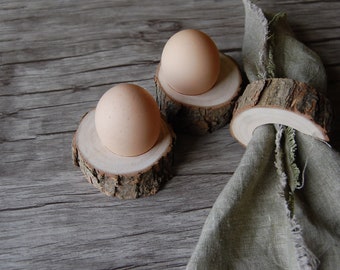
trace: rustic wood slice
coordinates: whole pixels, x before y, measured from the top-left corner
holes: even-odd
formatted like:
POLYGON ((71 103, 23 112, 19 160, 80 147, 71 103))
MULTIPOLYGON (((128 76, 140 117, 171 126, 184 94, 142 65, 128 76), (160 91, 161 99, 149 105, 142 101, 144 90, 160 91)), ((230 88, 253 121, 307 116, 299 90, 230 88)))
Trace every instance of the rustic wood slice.
POLYGON ((132 199, 152 195, 156 193, 166 181, 172 177, 173 147, 175 139, 175 135, 167 123, 162 118, 161 132, 158 140, 151 150, 141 155, 133 157, 125 157, 119 156, 111 152, 101 143, 96 131, 94 122, 95 110, 92 110, 83 117, 75 134, 73 139, 72 150, 74 164, 79 167, 89 182, 105 194, 111 196, 115 196, 122 199, 132 199))
POLYGON ((211 90, 200 95, 184 95, 172 89, 166 81, 164 76, 158 64, 155 77, 156 93, 156 99, 162 113, 167 117, 167 121, 171 123, 176 131, 201 135, 218 129, 229 123, 232 115, 232 111, 240 90, 242 81, 241 74, 237 65, 234 60, 230 57, 220 53, 221 68, 217 82, 211 90))
POLYGON ((328 135, 330 130, 332 113, 330 102, 320 93, 305 83, 285 78, 273 78, 275 79, 260 80, 250 83, 246 88, 243 94, 236 103, 232 120, 230 124, 231 134, 242 144, 246 146, 249 142, 256 127, 266 124, 282 124, 293 128, 301 132, 325 141, 329 141, 328 135))

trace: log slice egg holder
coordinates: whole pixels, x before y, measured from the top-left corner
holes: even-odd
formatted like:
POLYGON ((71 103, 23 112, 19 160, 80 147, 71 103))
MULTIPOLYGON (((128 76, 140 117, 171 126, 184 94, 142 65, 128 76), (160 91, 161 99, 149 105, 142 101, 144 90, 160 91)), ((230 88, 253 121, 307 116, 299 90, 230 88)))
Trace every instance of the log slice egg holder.
POLYGON ((202 135, 213 132, 229 123, 232 116, 234 105, 241 91, 242 78, 241 73, 237 64, 230 56, 220 53, 220 71, 216 82, 210 90, 202 94, 196 95, 188 95, 182 94, 174 90, 166 80, 166 75, 162 73, 161 62, 158 66, 154 78, 156 89, 156 100, 162 113, 166 116, 167 120, 173 127, 175 131, 197 135, 202 135))
POLYGON ((153 147, 144 153, 134 156, 122 156, 110 151, 102 142, 95 127, 95 116, 96 110, 94 109, 84 115, 73 137, 72 146, 72 156, 74 165, 79 167, 86 179, 94 186, 106 195, 123 199, 134 199, 149 196, 157 193, 164 183, 172 177, 173 151, 176 136, 171 127, 166 121, 164 116, 161 116, 160 130, 158 138, 153 147))

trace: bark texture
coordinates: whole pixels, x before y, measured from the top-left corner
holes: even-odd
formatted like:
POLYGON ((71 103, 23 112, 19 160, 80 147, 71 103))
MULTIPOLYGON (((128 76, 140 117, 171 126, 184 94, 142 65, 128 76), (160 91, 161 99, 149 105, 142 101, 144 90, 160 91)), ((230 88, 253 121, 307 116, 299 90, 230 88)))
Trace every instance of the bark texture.
POLYGON ((248 109, 255 107, 272 108, 276 108, 296 113, 304 116, 306 120, 310 120, 317 125, 328 140, 328 136, 331 126, 332 110, 329 100, 324 95, 305 83, 286 78, 274 78, 272 79, 259 80, 251 83, 247 86, 243 94, 236 103, 234 110, 234 117, 248 109))
POLYGON ((173 99, 164 91, 162 86, 157 77, 157 76, 154 77, 156 89, 156 99, 162 113, 167 117, 167 121, 172 124, 175 130, 185 133, 197 135, 203 135, 207 133, 210 133, 226 125, 231 120, 233 108, 238 96, 238 90, 233 99, 228 102, 221 105, 205 107, 185 104, 173 99))

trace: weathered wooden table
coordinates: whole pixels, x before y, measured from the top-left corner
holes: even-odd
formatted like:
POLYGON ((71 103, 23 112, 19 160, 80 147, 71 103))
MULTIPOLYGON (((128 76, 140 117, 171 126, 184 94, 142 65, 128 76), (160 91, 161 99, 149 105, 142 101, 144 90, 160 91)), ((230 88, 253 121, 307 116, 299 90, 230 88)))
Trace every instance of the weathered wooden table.
MULTIPOLYGON (((179 135, 175 153, 174 176, 157 195, 147 198, 124 201, 103 195, 86 181, 78 168, 73 166, 71 158, 71 143, 72 137, 83 114, 95 107, 100 96, 113 85, 122 82, 131 82, 141 85, 155 95, 153 76, 164 45, 168 38, 177 31, 186 28, 200 29, 211 36, 221 51, 232 56, 242 66, 241 53, 244 25, 243 2, 235 0, 215 1, 96 0, 71 1, 33 0, 0 0, 0 218, 0 269, 184 269, 198 238, 205 219, 214 201, 235 170, 244 150, 230 135, 227 127, 202 137, 179 135)), ((329 97, 334 105, 335 113, 332 138, 334 148, 340 148, 340 1, 277 1, 263 0, 256 2, 264 9, 274 11, 286 11, 293 29, 298 37, 321 56, 327 70, 329 81, 329 97)))

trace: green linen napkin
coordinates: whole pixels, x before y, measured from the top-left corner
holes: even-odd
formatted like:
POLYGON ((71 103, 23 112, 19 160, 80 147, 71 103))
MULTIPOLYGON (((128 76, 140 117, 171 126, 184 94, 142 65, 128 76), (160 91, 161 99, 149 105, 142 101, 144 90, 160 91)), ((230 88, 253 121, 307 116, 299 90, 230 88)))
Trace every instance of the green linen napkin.
MULTIPOLYGON (((203 227, 199 240, 187 265, 187 270, 196 269, 212 270, 225 269, 256 269, 267 270, 282 269, 325 269, 332 270, 340 268, 340 155, 327 144, 290 128, 280 125, 264 125, 256 129, 234 174, 226 185, 214 204, 203 227)), ((295 38, 289 27, 285 14, 267 15, 249 0, 243 0, 246 18, 243 48, 244 68, 250 81, 267 78, 280 77, 290 78, 307 83, 316 89, 325 92, 326 88, 326 73, 318 56, 295 38)))

